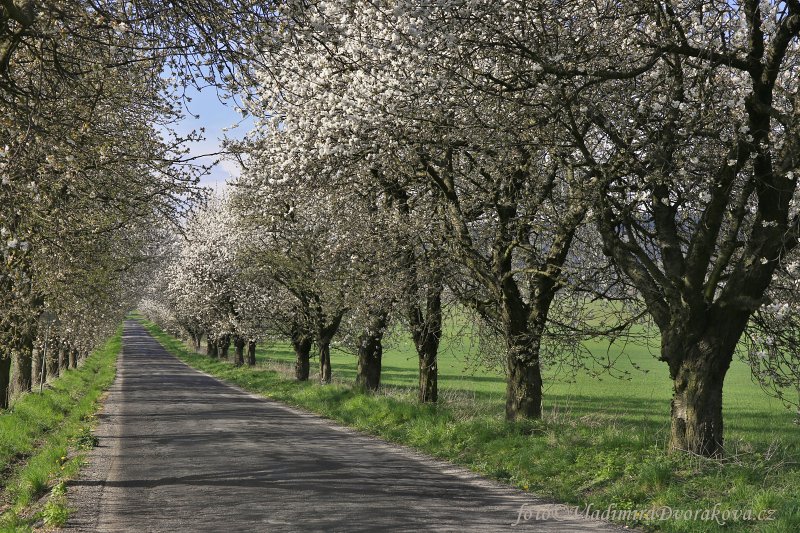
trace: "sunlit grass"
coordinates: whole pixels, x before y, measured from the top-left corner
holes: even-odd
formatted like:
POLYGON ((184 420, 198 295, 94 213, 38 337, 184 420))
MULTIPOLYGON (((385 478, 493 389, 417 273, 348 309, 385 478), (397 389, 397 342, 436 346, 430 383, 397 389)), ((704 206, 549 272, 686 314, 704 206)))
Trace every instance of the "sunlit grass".
MULTIPOLYGON (((565 372, 545 371, 544 411, 553 414, 568 414, 575 418, 586 417, 602 420, 611 418, 641 426, 665 439, 668 435, 671 385, 666 364, 657 360, 650 349, 640 345, 612 346, 599 339, 585 344, 597 356, 608 354, 616 361, 617 374, 624 370, 630 373, 627 380, 601 374, 600 378, 582 374, 574 376, 565 372)), ((739 360, 734 360, 725 380, 724 413, 726 436, 732 447, 766 447, 778 440, 800 454, 800 440, 794 414, 752 380, 749 367, 739 360)), ((439 386, 444 391, 462 391, 474 394, 487 402, 487 406, 500 416, 503 412, 505 392, 505 377, 497 371, 477 368, 469 362, 469 345, 463 341, 445 337, 439 359, 439 386)), ((384 386, 414 389, 418 382, 418 360, 410 340, 400 338, 393 340, 384 354, 381 379, 384 386)), ((343 382, 354 382, 356 373, 356 357, 341 350, 333 350, 331 358, 334 376, 343 382)), ((289 345, 274 343, 257 349, 257 360, 293 363, 294 355, 289 345)), ((315 366, 312 358, 312 378, 315 366)))
POLYGON ((88 357, 79 369, 69 370, 42 393, 32 392, 18 399, 11 409, 0 414, 0 488, 2 492, 3 512, 0 518, 0 531, 27 531, 40 517, 50 526, 61 525, 68 514, 63 495, 58 493, 42 509, 30 509, 32 505, 51 488, 59 486, 59 481, 76 475, 82 460, 81 449, 88 449, 98 400, 103 391, 112 383, 115 375, 115 362, 121 347, 121 328, 115 336, 88 357))

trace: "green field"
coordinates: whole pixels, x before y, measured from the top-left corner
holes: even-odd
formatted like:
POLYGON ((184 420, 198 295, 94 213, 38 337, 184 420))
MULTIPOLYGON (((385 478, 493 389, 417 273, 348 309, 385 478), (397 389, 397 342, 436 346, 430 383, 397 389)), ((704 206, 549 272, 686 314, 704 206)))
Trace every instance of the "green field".
MULTIPOLYGON (((550 370, 545 372, 544 412, 551 416, 565 415, 585 419, 588 423, 612 421, 629 424, 667 438, 669 431, 669 416, 671 388, 667 365, 653 357, 652 348, 631 344, 623 347, 596 340, 585 345, 598 357, 609 356, 616 361, 617 374, 628 371, 626 379, 604 375, 595 378, 584 373, 573 376, 571 372, 550 370)), ((800 436, 795 413, 768 394, 752 380, 749 367, 741 361, 734 360, 725 382, 724 411, 728 448, 745 450, 778 444, 800 453, 800 436)), ((505 378, 500 372, 476 366, 470 353, 473 349, 466 340, 454 338, 455 328, 449 327, 449 337, 443 338, 439 361, 439 385, 443 400, 463 401, 465 396, 481 400, 481 410, 502 416, 505 396, 505 378)), ((383 357, 382 385, 408 391, 410 397, 415 393, 418 379, 417 355, 409 338, 403 335, 394 335, 383 357)), ((354 382, 356 373, 356 356, 341 350, 332 350, 333 377, 339 381, 354 382)), ((295 358, 290 346, 279 342, 259 347, 257 360, 292 364, 295 358)), ((315 370, 312 358, 312 377, 315 370)))

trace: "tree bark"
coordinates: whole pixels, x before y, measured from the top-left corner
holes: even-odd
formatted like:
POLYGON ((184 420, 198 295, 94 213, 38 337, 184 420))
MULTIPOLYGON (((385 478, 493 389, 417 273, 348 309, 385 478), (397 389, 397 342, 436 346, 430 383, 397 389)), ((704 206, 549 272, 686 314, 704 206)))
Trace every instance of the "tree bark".
POLYGON ((249 340, 247 344, 247 366, 256 366, 256 344, 255 340, 249 340))
POLYGON ((226 334, 227 335, 222 336, 219 342, 219 357, 223 359, 228 359, 230 343, 230 335, 226 334))
POLYGON ((303 327, 302 324, 295 322, 292 327, 291 334, 291 340, 295 355, 295 376, 298 381, 308 381, 310 372, 310 351, 313 343, 312 334, 308 329, 303 327))
POLYGON ((244 349, 246 342, 243 338, 238 335, 234 337, 234 345, 235 349, 234 364, 236 366, 244 366, 244 349))
POLYGON ((13 382, 12 387, 13 394, 17 395, 22 393, 29 392, 32 386, 32 346, 25 345, 28 343, 23 343, 23 345, 12 349, 12 378, 13 382))
POLYGON ((322 318, 318 324, 317 337, 317 344, 319 348, 320 356, 320 383, 325 384, 332 382, 332 371, 330 357, 330 344, 334 335, 338 330, 345 311, 341 310, 329 323, 324 323, 324 314, 318 313, 322 318))
POLYGON ((541 342, 544 331, 551 298, 540 298, 533 301, 532 305, 513 299, 506 299, 503 313, 506 330, 505 334, 507 346, 506 362, 507 366, 507 373, 506 420, 531 419, 540 419, 542 412, 542 380, 539 356, 541 342))
POLYGON ((722 385, 723 379, 713 374, 683 365, 678 376, 673 382, 673 398, 671 404, 671 422, 670 451, 685 451, 709 457, 720 457, 723 453, 722 385))
POLYGON ((382 339, 386 325, 387 317, 382 313, 371 320, 367 330, 359 338, 357 373, 355 386, 368 391, 377 391, 380 385, 382 354, 382 339))
POLYGON ((539 357, 540 346, 552 298, 535 298, 533 302, 527 303, 520 297, 514 281, 508 281, 509 285, 513 284, 511 289, 506 288, 502 304, 502 321, 505 329, 507 378, 506 419, 512 421, 522 419, 540 419, 542 411, 542 380, 539 357))
POLYGON ((436 347, 425 345, 419 353, 419 393, 418 398, 421 403, 436 403, 438 400, 438 364, 437 360, 438 346, 438 342, 436 347))
POLYGON ((211 337, 207 337, 207 341, 206 352, 207 356, 211 358, 218 358, 218 349, 217 342, 213 341, 211 337))
POLYGON ((671 428, 669 448, 670 452, 687 452, 709 457, 721 457, 724 452, 722 404, 723 384, 735 350, 735 343, 730 341, 731 337, 738 339, 736 319, 720 324, 714 324, 701 335, 686 335, 686 329, 662 336, 662 359, 668 362, 673 383, 673 396, 671 404, 671 428), (697 339, 689 345, 688 339, 697 339))
POLYGON ((59 358, 58 363, 59 371, 59 375, 63 375, 68 368, 68 355, 70 351, 70 346, 68 342, 63 342, 59 350, 59 358))
POLYGON ((330 346, 331 338, 326 338, 319 341, 320 374, 319 375, 321 384, 330 384, 332 380, 332 371, 330 357, 330 346))
POLYGON ((32 353, 32 360, 31 364, 32 368, 31 372, 32 384, 32 388, 38 388, 42 379, 42 371, 44 367, 44 362, 42 361, 43 349, 39 346, 34 346, 32 353))
POLYGON ((441 300, 442 288, 440 284, 434 284, 434 288, 428 294, 426 300, 426 311, 424 315, 417 305, 412 305, 409 310, 412 337, 419 358, 419 393, 418 398, 421 403, 434 403, 438 401, 438 365, 437 358, 442 329, 442 317, 441 300))
POLYGON ((0 355, 0 409, 6 409, 9 405, 10 382, 11 358, 4 354, 0 355))
POLYGON ((541 418, 542 408, 542 378, 538 358, 531 355, 531 346, 520 346, 510 349, 507 358, 507 367, 508 373, 506 403, 506 418, 511 421, 525 418, 536 419, 541 418))
POLYGON ((310 352, 312 344, 311 336, 298 339, 293 338, 292 343, 296 358, 295 365, 295 376, 298 381, 306 381, 309 379, 310 369, 310 352))
POLYGON ((47 376, 48 380, 52 380, 58 377, 59 367, 59 352, 60 342, 58 338, 50 339, 47 345, 47 376))

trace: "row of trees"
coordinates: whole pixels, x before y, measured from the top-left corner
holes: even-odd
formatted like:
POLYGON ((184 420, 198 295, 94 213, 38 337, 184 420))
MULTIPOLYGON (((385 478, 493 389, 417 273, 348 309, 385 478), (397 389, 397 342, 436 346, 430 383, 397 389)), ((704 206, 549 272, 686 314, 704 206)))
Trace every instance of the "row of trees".
POLYGON ((321 381, 330 380, 329 344, 336 333, 359 354, 359 385, 378 387, 382 337, 393 320, 407 324, 420 357, 420 400, 436 400, 436 354, 442 327, 442 304, 445 293, 478 316, 485 331, 503 347, 507 377, 507 418, 541 417, 542 365, 580 352, 569 348, 584 335, 623 334, 629 321, 642 317, 660 333, 660 354, 673 385, 671 448, 710 456, 723 453, 722 393, 725 374, 739 349, 751 361, 755 377, 781 395, 799 383, 793 305, 797 300, 798 176, 800 161, 799 2, 753 1, 712 3, 689 0, 612 2, 487 0, 432 2, 401 0, 362 1, 284 1, 271 12, 270 29, 241 43, 254 59, 238 77, 243 111, 256 117, 256 129, 237 147, 245 171, 228 196, 192 219, 169 272, 169 287, 154 305, 197 338, 205 331, 210 343, 253 342, 265 333, 289 336, 298 355, 297 378, 307 380, 309 348, 319 346, 321 381), (614 319, 595 316, 598 308, 622 310, 614 319))
POLYGON ((239 41, 265 18, 260 3, 209 1, 186 6, 154 2, 113 2, 46 0, 3 0, 0 4, 0 218, 0 407, 7 407, 10 395, 30 390, 34 374, 40 376, 44 346, 54 356, 45 373, 55 375, 62 366, 55 360, 55 354, 83 355, 112 332, 126 312, 141 298, 141 290, 160 253, 163 228, 179 222, 200 194, 198 179, 205 169, 194 164, 185 147, 199 135, 177 136, 173 127, 180 118, 183 91, 188 84, 215 83, 234 70, 238 61, 232 41, 239 41))
POLYGON ((214 349, 232 342, 240 354, 262 335, 286 335, 298 353, 298 378, 307 378, 312 343, 319 348, 322 381, 330 380, 330 345, 335 336, 359 355, 359 385, 377 388, 384 333, 396 321, 410 329, 420 358, 420 399, 436 399, 436 361, 444 300, 453 300, 479 317, 487 346, 501 346, 508 378, 507 418, 541 417, 542 364, 566 360, 585 370, 577 343, 584 335, 624 333, 626 323, 643 315, 660 333, 660 354, 674 387, 671 448, 709 455, 723 453, 722 396, 724 377, 737 350, 744 346, 756 378, 779 393, 798 388, 796 317, 798 217, 798 44, 800 5, 795 1, 698 2, 693 0, 614 2, 485 0, 426 2, 416 0, 336 1, 137 3, 2 0, 0 4, 0 98, 4 127, 0 135, 0 226, 3 260, 0 270, 0 397, 5 403, 11 375, 19 391, 29 388, 37 345, 67 345, 81 353, 107 332, 137 296, 154 258, 166 252, 182 259, 167 266, 167 287, 153 293, 153 306, 214 349), (199 170, 186 157, 183 139, 170 133, 188 83, 212 83, 240 96, 242 111, 257 118, 251 137, 236 147, 246 171, 231 193, 187 220, 199 170), (163 240, 163 220, 185 223, 188 242, 163 240), (620 311, 619 317, 594 317, 598 307, 620 311), (585 304, 595 297, 612 305, 585 304))

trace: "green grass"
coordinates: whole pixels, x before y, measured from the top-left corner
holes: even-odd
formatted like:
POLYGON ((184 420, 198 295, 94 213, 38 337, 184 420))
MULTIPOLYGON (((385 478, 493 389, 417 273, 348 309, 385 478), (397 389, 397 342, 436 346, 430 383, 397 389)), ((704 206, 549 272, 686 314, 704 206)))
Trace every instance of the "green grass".
MULTIPOLYGON (((623 347, 596 340, 586 343, 586 347, 598 357, 607 356, 616 360, 617 375, 623 371, 629 372, 628 380, 607 376, 593 377, 582 373, 573 377, 552 368, 544 371, 545 389, 543 408, 553 416, 563 414, 578 418, 584 417, 601 421, 611 419, 645 428, 664 439, 668 438, 671 385, 666 364, 657 360, 649 348, 631 343, 623 347)), ((800 441, 795 414, 785 408, 780 401, 768 395, 752 380, 749 367, 739 360, 734 360, 726 377, 724 404, 726 439, 732 449, 769 446, 779 442, 789 447, 794 454, 800 454, 800 441)), ((455 333, 451 327, 450 334, 443 339, 439 361, 439 386, 442 391, 465 392, 486 402, 484 407, 500 416, 504 413, 505 379, 501 373, 474 366, 470 361, 471 345, 453 339, 455 333)), ((391 340, 391 348, 384 352, 381 381, 384 386, 415 389, 418 381, 418 365, 416 353, 410 340, 402 337, 391 340)), ((355 382, 357 362, 354 355, 334 349, 331 358, 334 377, 345 382, 355 382)), ((259 347, 256 358, 260 362, 272 361, 293 364, 295 355, 289 346, 282 343, 259 347)))
POLYGON ((82 451, 92 448, 96 441, 91 432, 101 393, 114 381, 116 359, 121 347, 121 328, 114 337, 88 357, 79 369, 70 370, 56 380, 42 394, 30 393, 17 400, 12 409, 0 414, 0 463, 2 498, 2 514, 0 518, 0 531, 29 531, 37 521, 42 520, 46 526, 57 526, 64 523, 68 515, 63 481, 77 474, 83 458, 82 451), (35 508, 37 500, 50 489, 51 496, 41 509, 35 508))
MULTIPOLYGON (((380 394, 361 394, 348 385, 355 377, 355 357, 340 351, 332 356, 334 372, 344 381, 327 386, 292 381, 289 363, 294 358, 286 345, 263 347, 258 352, 259 365, 254 368, 236 368, 228 363, 192 353, 184 344, 145 321, 150 332, 171 351, 191 365, 244 388, 317 413, 356 428, 466 466, 485 475, 569 504, 596 509, 649 509, 662 506, 677 510, 718 509, 727 524, 723 527, 713 520, 632 521, 628 524, 665 531, 749 531, 772 532, 800 531, 800 475, 797 430, 791 414, 752 383, 743 364, 735 363, 726 383, 725 417, 729 457, 724 461, 665 454, 669 425, 669 381, 664 367, 642 348, 627 347, 625 355, 649 373, 635 373, 631 381, 577 377, 574 382, 556 381, 551 371, 545 402, 546 417, 540 421, 509 423, 502 420, 504 381, 501 375, 487 371, 472 372, 465 353, 470 347, 446 342, 440 361, 441 403, 435 407, 415 403, 416 361, 411 344, 400 340, 384 355, 383 390, 380 394), (774 511, 775 520, 758 522, 732 519, 728 514, 733 510, 774 511)), ((598 342, 590 348, 602 354, 610 348, 598 342)))

